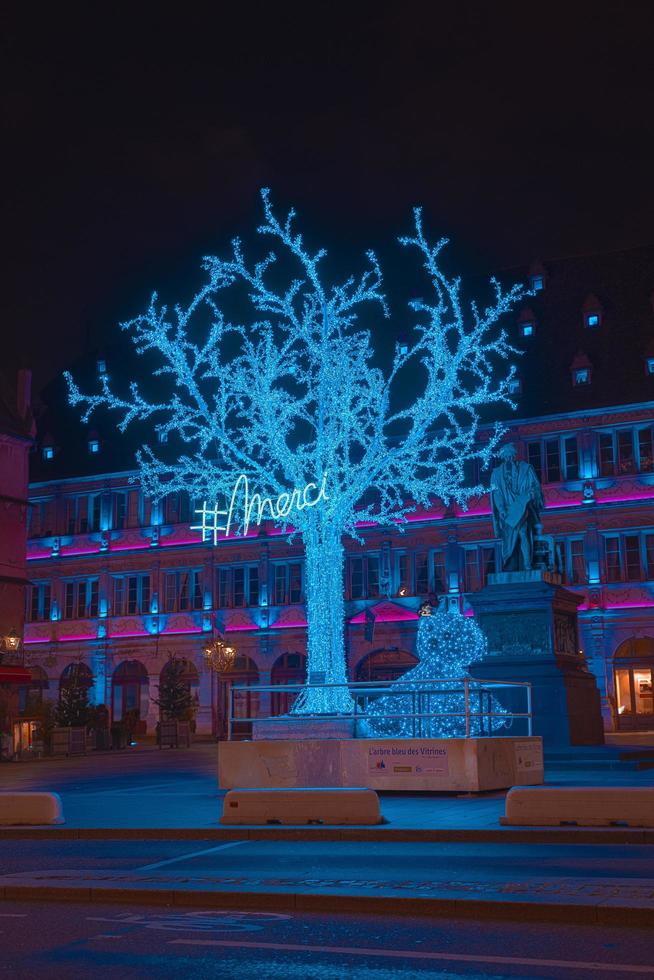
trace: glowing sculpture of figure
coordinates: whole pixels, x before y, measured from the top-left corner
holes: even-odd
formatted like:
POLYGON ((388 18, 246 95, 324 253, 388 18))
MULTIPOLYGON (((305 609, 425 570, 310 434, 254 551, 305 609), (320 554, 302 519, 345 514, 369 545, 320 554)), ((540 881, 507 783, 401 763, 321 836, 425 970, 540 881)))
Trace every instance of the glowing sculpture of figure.
POLYGON ((70 402, 84 405, 84 421, 100 406, 121 411, 120 431, 134 421, 154 423, 160 447, 146 446, 137 454, 143 491, 155 499, 182 490, 222 508, 242 474, 260 499, 278 499, 292 488, 326 485, 324 497, 315 505, 275 521, 288 532, 301 533, 305 550, 309 680, 343 687, 307 689, 296 702, 294 712, 350 712, 353 703, 347 689, 344 641, 343 535, 357 537, 357 522, 376 522, 401 528, 408 513, 438 497, 463 503, 481 488, 464 488, 464 464, 474 456, 487 465, 496 447, 499 432, 480 450, 475 441, 479 411, 491 402, 511 403, 508 376, 495 380, 495 367, 513 351, 497 321, 523 293, 519 286, 505 291, 494 281, 494 297, 488 309, 464 308, 458 279, 447 279, 437 264, 445 241, 431 245, 424 236, 420 209, 415 210, 415 231, 400 244, 418 250, 434 299, 409 303, 417 318, 408 341, 396 345, 392 363, 386 373, 376 364, 370 332, 358 326, 359 307, 372 302, 388 316, 378 261, 369 251, 367 271, 330 286, 322 277, 324 250, 311 252, 295 229, 293 210, 280 222, 263 190, 264 222, 257 231, 277 241, 284 261, 295 265, 287 287, 279 288, 285 269, 271 269, 278 257, 274 252, 250 264, 238 239, 227 258, 204 258, 207 282, 187 306, 169 310, 154 297, 145 313, 124 324, 138 351, 158 353, 163 363, 158 373, 171 381, 169 396, 151 400, 134 381, 125 395, 114 394, 107 375, 101 374, 99 394, 83 394, 68 374, 70 402), (170 433, 189 447, 186 454, 167 460, 170 433), (254 312, 246 324, 233 320, 223 311, 249 308, 254 312), (403 377, 411 383, 410 403, 394 397, 403 377))
MULTIPOLYGON (((486 651, 486 638, 474 618, 463 616, 455 604, 443 600, 433 614, 421 615, 418 626, 416 654, 420 662, 399 678, 402 683, 389 689, 399 693, 382 696, 369 705, 368 734, 380 737, 462 737, 466 735, 464 679, 467 675, 467 664, 484 658, 486 651), (422 714, 442 714, 443 717, 416 719, 416 728, 411 717, 396 716, 422 714), (451 678, 452 684, 425 684, 430 680, 446 680, 451 678)), ((497 718, 488 719, 489 712, 500 716, 505 713, 495 698, 487 692, 482 693, 483 684, 471 679, 469 685, 470 735, 481 735, 505 726, 505 721, 497 718)))

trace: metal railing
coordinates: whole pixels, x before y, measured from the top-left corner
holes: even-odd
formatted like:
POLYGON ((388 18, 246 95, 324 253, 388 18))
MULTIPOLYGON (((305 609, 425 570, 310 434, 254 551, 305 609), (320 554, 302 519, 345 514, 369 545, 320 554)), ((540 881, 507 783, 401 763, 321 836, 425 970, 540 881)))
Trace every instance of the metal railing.
POLYGON ((422 682, 397 680, 332 684, 312 683, 269 685, 231 685, 228 704, 228 739, 233 740, 235 726, 242 728, 258 722, 287 724, 291 721, 309 720, 318 724, 350 719, 354 722, 354 737, 365 738, 394 737, 392 730, 387 734, 371 733, 369 721, 380 723, 394 721, 407 721, 401 737, 453 737, 454 729, 460 729, 459 737, 497 737, 499 728, 512 728, 514 721, 525 720, 526 736, 532 735, 532 691, 530 682, 483 680, 465 677, 459 679, 427 679, 422 682), (322 690, 347 688, 353 700, 352 714, 293 713, 291 704, 285 714, 247 716, 240 713, 239 698, 265 695, 296 695, 311 689, 322 690), (370 708, 379 697, 410 700, 410 710, 376 712, 370 708), (451 708, 452 700, 461 700, 460 710, 434 710, 446 697, 451 708), (514 700, 521 700, 523 694, 525 710, 510 710, 501 704, 508 699, 512 708, 514 700), (450 729, 443 735, 434 734, 439 728, 439 719, 441 729, 450 729))

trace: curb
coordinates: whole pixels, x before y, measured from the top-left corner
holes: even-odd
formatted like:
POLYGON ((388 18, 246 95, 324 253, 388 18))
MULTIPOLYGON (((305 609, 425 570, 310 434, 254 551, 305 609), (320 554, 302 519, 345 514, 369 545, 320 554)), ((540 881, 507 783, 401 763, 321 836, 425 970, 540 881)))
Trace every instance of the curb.
POLYGON ((421 842, 445 843, 449 842, 559 844, 623 844, 654 845, 654 828, 628 828, 616 827, 594 828, 572 827, 489 829, 428 829, 334 828, 310 826, 268 827, 255 827, 245 825, 229 828, 211 826, 204 828, 72 828, 59 826, 53 827, 0 827, 0 840, 138 840, 258 840, 262 841, 421 842))
POLYGON ((131 904, 194 907, 200 906, 213 909, 281 909, 303 912, 324 912, 408 915, 415 916, 551 922, 646 927, 654 927, 654 907, 601 904, 559 903, 473 899, 449 899, 390 896, 263 892, 218 892, 209 890, 143 889, 73 886, 43 886, 17 884, 0 887, 0 901, 52 901, 106 904, 131 904))

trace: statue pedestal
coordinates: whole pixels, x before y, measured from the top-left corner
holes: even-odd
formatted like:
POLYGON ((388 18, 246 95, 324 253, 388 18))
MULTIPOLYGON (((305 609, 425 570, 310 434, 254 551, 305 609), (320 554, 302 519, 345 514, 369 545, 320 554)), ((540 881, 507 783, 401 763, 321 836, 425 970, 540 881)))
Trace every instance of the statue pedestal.
MULTIPOLYGON (((532 686, 533 734, 543 736, 545 748, 603 744, 604 738, 599 693, 594 675, 588 670, 585 660, 579 653, 577 606, 584 600, 559 585, 556 577, 544 571, 498 573, 489 577, 489 584, 481 591, 470 595, 469 600, 488 642, 488 654, 484 659, 471 664, 468 671, 473 678, 486 680, 529 681, 532 686)), ((507 710, 524 711, 524 697, 518 705, 518 695, 500 688, 493 693, 507 710)))

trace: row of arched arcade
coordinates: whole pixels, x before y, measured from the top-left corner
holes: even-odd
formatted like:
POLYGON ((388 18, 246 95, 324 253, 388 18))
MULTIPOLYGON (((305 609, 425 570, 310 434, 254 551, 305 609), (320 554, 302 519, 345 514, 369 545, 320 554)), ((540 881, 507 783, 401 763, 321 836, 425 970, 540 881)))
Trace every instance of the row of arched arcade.
MULTIPOLYGON (((630 637, 620 643, 606 664, 606 689, 612 712, 614 731, 654 730, 654 637, 630 637)), ((183 678, 200 709, 205 711, 204 731, 219 732, 227 715, 231 689, 266 683, 274 686, 302 685, 306 678, 306 654, 290 650, 275 660, 269 672, 259 668, 252 658, 243 654, 237 656, 231 670, 219 679, 214 675, 202 677, 194 661, 179 656, 184 665, 183 678)), ((156 715, 152 699, 157 697, 157 689, 169 668, 167 661, 154 676, 139 659, 128 659, 119 663, 113 671, 106 689, 106 700, 112 722, 119 722, 131 711, 141 720, 141 731, 153 725, 156 715)), ((231 695, 235 734, 247 735, 249 727, 238 720, 262 715, 281 715, 289 711, 297 695, 295 691, 272 692, 268 695, 246 690, 234 690, 231 695)), ((34 704, 47 698, 56 700, 62 689, 75 680, 91 689, 95 684, 91 668, 80 659, 65 666, 58 679, 54 678, 41 666, 31 666, 32 684, 21 693, 21 702, 34 704)), ((372 651, 358 663, 354 673, 354 680, 372 682, 396 679, 416 664, 416 658, 407 651, 389 648, 372 651)))

